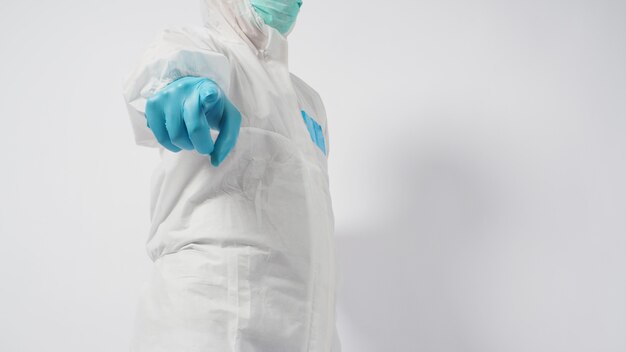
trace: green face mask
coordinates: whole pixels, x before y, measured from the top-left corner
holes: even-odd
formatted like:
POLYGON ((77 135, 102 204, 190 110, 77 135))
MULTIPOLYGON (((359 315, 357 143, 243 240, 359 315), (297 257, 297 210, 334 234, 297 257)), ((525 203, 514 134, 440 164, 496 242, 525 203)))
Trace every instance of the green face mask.
POLYGON ((274 28, 284 35, 288 33, 293 28, 301 6, 302 6, 302 0, 249 0, 253 8, 264 21, 268 25, 274 28))

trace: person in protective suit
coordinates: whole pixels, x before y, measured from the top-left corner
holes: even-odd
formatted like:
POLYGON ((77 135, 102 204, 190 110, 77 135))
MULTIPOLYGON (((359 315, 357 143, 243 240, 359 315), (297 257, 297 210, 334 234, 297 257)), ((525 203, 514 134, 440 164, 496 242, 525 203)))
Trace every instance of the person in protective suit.
POLYGON ((140 298, 132 350, 136 352, 300 352, 340 352, 335 323, 335 290, 336 282, 332 210, 327 171, 328 133, 325 110, 319 94, 288 70, 287 39, 302 4, 300 0, 204 0, 205 26, 167 29, 158 36, 126 83, 124 93, 137 144, 159 148, 161 161, 152 178, 151 221, 147 250, 154 263, 153 273, 140 298))

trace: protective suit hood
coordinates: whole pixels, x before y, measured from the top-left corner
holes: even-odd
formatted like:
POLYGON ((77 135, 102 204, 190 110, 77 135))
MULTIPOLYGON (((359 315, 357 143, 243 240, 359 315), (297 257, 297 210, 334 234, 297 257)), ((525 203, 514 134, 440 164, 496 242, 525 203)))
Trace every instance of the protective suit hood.
POLYGON ((276 54, 282 50, 286 51, 286 35, 284 36, 277 30, 265 24, 261 17, 256 13, 249 0, 202 0, 204 25, 208 28, 228 38, 236 37, 246 42, 260 52, 270 52, 276 54))

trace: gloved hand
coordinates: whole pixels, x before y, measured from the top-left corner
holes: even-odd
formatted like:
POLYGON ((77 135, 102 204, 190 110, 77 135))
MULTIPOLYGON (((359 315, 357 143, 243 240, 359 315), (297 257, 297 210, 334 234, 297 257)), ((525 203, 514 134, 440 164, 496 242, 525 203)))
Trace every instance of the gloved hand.
POLYGON ((172 82, 147 100, 146 109, 146 118, 149 127, 161 145, 172 152, 178 152, 182 149, 187 150, 195 150, 202 154, 210 155, 212 165, 217 166, 223 161, 234 146, 238 137, 241 123, 241 115, 237 108, 233 105, 215 82, 206 78, 196 77, 185 77, 172 82), (219 134, 214 144, 210 134, 210 129, 219 130, 219 134))

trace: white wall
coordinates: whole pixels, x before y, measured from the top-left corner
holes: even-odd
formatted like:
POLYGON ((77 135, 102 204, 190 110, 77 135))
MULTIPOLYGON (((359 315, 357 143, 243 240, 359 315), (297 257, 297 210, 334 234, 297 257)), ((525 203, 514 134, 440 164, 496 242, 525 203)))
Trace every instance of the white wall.
MULTIPOLYGON (((483 352, 626 351, 626 109, 626 2, 620 0, 438 1, 391 0, 385 1, 305 1, 299 24, 290 39, 292 70, 319 90, 326 102, 331 124, 331 178, 342 272, 340 327, 345 352, 421 351, 430 352, 483 352)), ((134 147, 121 96, 121 82, 156 31, 171 24, 200 23, 196 1, 130 0, 48 2, 25 0, 0 3, 0 166, 0 351, 127 351, 135 301, 150 264, 143 249, 148 223, 148 182, 157 158, 153 150, 134 147)))

